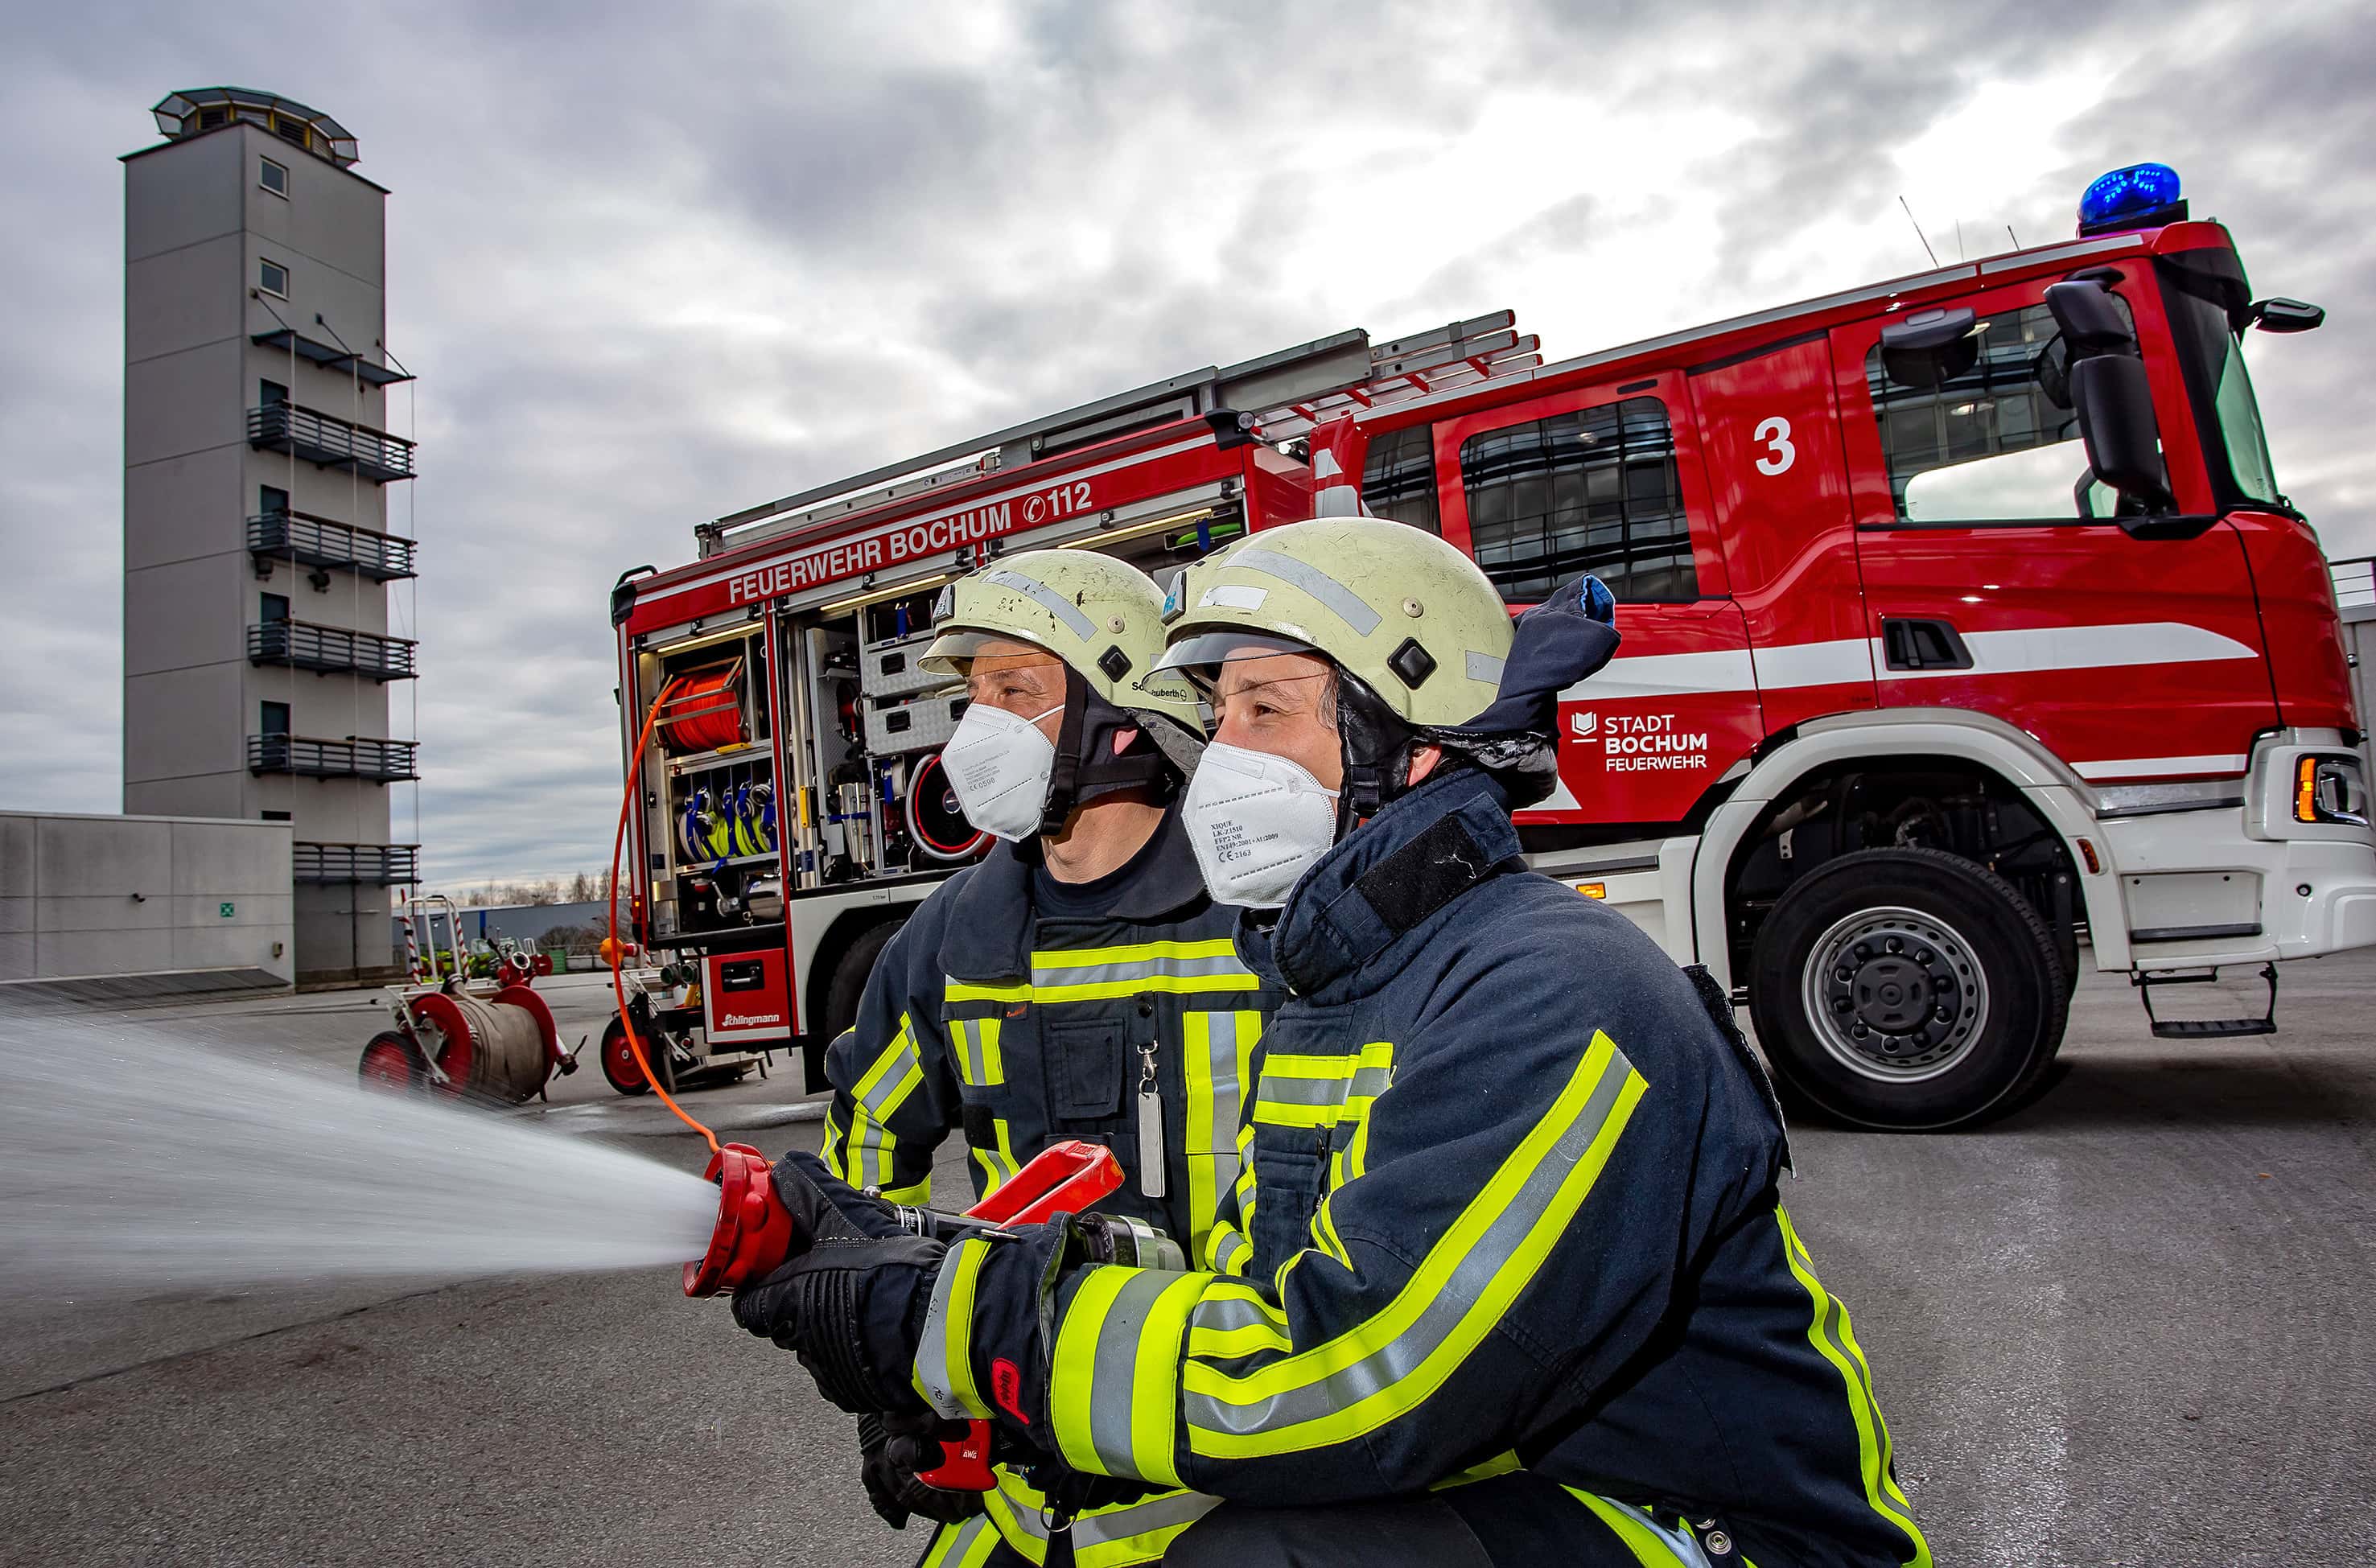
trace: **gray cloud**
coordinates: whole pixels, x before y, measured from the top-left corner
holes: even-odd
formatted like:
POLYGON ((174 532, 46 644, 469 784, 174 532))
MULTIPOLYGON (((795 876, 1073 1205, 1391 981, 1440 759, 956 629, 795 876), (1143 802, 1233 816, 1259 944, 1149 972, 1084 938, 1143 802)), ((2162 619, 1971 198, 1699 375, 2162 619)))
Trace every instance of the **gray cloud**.
POLYGON ((2066 233, 2076 192, 2095 172, 2142 156, 2166 157, 2238 234, 2258 286, 2328 303, 2335 325, 2256 353, 2282 473, 2339 554, 2376 546, 2376 457, 2353 425, 2355 337, 2376 300, 2365 239, 2376 35, 2361 7, 2237 19, 2227 7, 1825 5, 1262 7, 1242 5, 823 7, 446 3, 388 13, 125 4, 9 13, 0 23, 0 84, 13 108, 7 208, 38 240, 0 254, 0 529, 12 566, 0 585, 0 802, 103 811, 118 804, 121 185, 113 157, 150 142, 146 107, 172 87, 232 80, 284 91, 338 114, 362 137, 362 172, 390 187, 390 344, 416 370, 422 478, 390 505, 422 535, 422 671, 419 696, 426 865, 440 881, 568 872, 606 860, 618 773, 607 588, 623 566, 689 557, 693 522, 1077 399, 1360 324, 1387 334, 1509 304, 1556 356, 1910 269, 1921 259, 1895 201, 1905 191, 1936 245, 1963 220, 1974 249, 2066 233), (1989 198, 1909 183, 1899 154, 1998 89, 2060 76, 2095 103, 2052 127, 1981 125, 1970 160, 2024 171, 1989 198))

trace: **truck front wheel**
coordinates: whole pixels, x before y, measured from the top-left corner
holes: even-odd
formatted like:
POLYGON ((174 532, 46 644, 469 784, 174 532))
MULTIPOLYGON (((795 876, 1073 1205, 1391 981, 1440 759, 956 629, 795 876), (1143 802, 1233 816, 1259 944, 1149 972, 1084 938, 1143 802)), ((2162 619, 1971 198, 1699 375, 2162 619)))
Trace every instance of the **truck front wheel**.
POLYGON ((2055 1054, 2068 1016, 2065 975, 2051 931, 2009 883, 1982 866, 1926 848, 1851 852, 1798 879, 1775 903, 1753 943, 1749 986, 1752 1016, 1769 1060, 1787 1086, 1826 1113, 1864 1127, 1905 1131, 1943 1129, 1974 1122, 2009 1107, 2055 1054))

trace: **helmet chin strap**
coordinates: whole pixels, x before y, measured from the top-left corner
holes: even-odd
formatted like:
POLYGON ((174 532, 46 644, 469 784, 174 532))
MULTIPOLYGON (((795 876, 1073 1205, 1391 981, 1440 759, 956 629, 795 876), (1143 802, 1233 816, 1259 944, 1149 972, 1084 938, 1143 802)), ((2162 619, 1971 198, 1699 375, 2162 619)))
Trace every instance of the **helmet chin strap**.
POLYGON ((1043 837, 1057 833, 1076 806, 1122 790, 1158 788, 1167 794, 1178 784, 1178 773, 1139 720, 1092 692, 1076 672, 1068 672, 1065 704, 1055 745, 1056 754, 1039 832, 1043 837), (1126 731, 1135 731, 1119 754, 1115 750, 1115 737, 1126 731))
POLYGON ((1368 685, 1341 668, 1336 674, 1336 716, 1345 778, 1337 801, 1337 838, 1341 841, 1358 823, 1370 817, 1408 790, 1412 753, 1419 740, 1417 732, 1384 704, 1368 685))

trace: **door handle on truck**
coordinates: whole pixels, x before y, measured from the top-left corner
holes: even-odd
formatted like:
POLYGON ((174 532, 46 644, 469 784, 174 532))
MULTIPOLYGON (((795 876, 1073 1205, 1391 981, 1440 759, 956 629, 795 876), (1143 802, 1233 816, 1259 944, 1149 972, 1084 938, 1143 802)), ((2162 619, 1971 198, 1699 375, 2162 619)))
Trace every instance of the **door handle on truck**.
POLYGON ((1966 645, 1952 624, 1943 620, 1884 618, 1883 623, 1885 662, 1889 670, 1972 669, 1975 663, 1966 645))

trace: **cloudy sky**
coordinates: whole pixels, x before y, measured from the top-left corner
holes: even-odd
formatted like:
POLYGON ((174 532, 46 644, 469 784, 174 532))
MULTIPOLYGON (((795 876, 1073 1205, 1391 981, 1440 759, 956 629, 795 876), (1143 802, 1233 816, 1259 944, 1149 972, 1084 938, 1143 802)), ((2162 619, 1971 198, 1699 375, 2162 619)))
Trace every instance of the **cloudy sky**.
MULTIPOLYGON (((389 188, 389 345, 414 370, 421 476, 390 508, 422 538, 420 811, 430 877, 446 885, 566 873, 605 861, 617 779, 606 589, 622 567, 689 559, 695 521, 1121 387, 1361 325, 1384 337, 1506 305, 1556 358, 1921 267, 1903 195, 1943 259, 2067 236, 2077 193, 2101 170, 2151 157, 2181 170, 2197 212, 2231 224, 2257 288, 2327 304, 2324 331, 2252 345, 2280 478, 2337 557, 2376 551, 2376 452, 2361 358, 2376 298, 2376 13, 2365 6, 1811 3, 1338 6, 403 4, 371 7, 99 3, 0 16, 7 245, 0 248, 0 807, 110 811, 119 807, 122 177, 116 156, 155 141, 148 108, 171 89, 228 82, 284 93, 339 117, 361 139, 360 171, 389 188)), ((397 789, 398 837, 410 837, 413 790, 397 789)))

